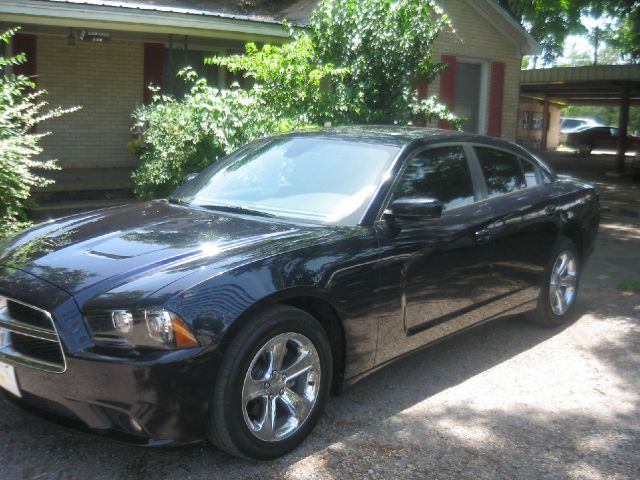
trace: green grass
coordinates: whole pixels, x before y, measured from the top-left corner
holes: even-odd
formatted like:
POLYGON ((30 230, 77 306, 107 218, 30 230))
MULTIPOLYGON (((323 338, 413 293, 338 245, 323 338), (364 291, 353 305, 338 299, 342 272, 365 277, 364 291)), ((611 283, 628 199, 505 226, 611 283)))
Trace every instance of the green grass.
POLYGON ((618 289, 623 290, 638 292, 640 292, 640 280, 624 280, 617 284, 618 289))

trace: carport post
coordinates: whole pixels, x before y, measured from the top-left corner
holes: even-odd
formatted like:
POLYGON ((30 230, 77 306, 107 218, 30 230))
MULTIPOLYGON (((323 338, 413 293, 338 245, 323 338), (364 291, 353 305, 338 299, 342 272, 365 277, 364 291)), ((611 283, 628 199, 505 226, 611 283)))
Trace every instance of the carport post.
POLYGON ((621 96, 619 117, 617 160, 617 172, 620 176, 624 174, 625 159, 627 146, 627 134, 629 118, 630 100, 630 82, 624 82, 621 86, 621 96))
POLYGON ((548 141, 549 119, 549 101, 547 96, 545 95, 544 99, 543 108, 542 134, 541 139, 541 150, 546 152, 547 148, 548 141))

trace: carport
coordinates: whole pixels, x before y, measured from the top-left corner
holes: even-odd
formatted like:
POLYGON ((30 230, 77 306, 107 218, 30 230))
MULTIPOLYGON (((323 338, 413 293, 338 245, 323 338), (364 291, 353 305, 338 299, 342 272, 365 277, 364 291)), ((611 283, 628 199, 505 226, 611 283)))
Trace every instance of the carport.
POLYGON ((569 67, 526 70, 521 72, 521 94, 538 99, 543 102, 544 108, 542 134, 542 149, 547 149, 547 138, 549 127, 549 103, 556 102, 571 105, 620 105, 617 153, 617 173, 624 174, 624 162, 627 146, 626 141, 629 117, 629 109, 632 104, 640 105, 640 65, 598 65, 597 66, 569 67))

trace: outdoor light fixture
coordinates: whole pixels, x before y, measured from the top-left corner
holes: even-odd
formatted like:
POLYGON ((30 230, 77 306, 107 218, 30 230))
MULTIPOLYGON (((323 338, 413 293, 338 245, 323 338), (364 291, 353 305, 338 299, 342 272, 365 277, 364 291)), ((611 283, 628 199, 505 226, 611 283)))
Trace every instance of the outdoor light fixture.
POLYGON ((74 46, 76 45, 76 41, 74 33, 72 28, 69 29, 69 34, 67 40, 67 44, 70 46, 74 46))

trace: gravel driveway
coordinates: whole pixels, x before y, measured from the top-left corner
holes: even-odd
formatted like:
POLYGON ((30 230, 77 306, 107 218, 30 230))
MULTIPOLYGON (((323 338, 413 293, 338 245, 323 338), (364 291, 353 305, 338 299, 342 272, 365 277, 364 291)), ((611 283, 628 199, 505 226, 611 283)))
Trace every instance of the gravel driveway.
MULTIPOLYGON (((528 325, 518 317, 489 324, 449 340, 386 368, 330 401, 324 419, 300 449, 270 464, 235 460, 204 445, 171 450, 144 450, 69 431, 33 418, 12 406, 0 402, 0 477, 8 479, 209 479, 226 478, 231 479, 452 478, 485 479, 506 478, 531 479, 562 478, 591 479, 640 479, 640 293, 622 292, 615 287, 622 280, 640 280, 640 185, 618 180, 601 184, 603 221, 596 251, 585 271, 579 301, 580 319, 560 330, 545 330, 528 325)), ((599 168, 577 173, 600 181, 599 168)), ((559 171, 567 167, 567 161, 558 160, 559 171)))

